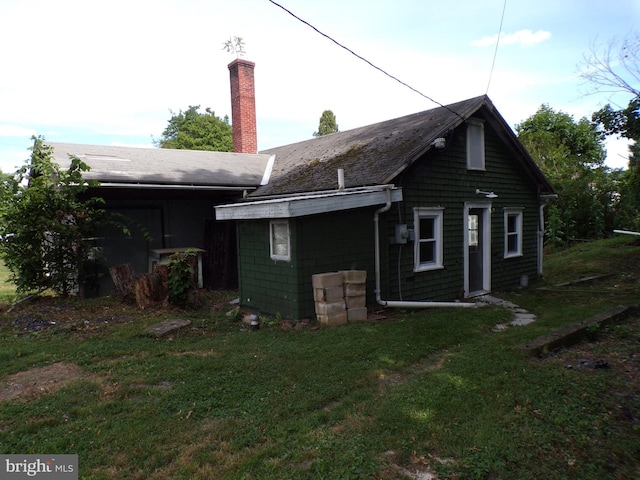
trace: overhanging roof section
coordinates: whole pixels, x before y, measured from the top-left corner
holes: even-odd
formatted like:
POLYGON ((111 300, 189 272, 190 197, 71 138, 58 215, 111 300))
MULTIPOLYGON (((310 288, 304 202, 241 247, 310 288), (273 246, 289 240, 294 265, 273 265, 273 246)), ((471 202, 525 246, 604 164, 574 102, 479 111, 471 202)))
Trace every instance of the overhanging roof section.
POLYGON ((337 133, 316 137, 300 142, 263 151, 276 156, 270 182, 260 187, 249 196, 255 198, 268 195, 294 194, 304 192, 328 190, 334 187, 336 170, 343 169, 346 187, 389 184, 394 182, 396 177, 431 148, 435 138, 448 137, 451 131, 480 109, 488 100, 485 95, 449 105, 337 133))
POLYGON ((530 156, 518 140, 512 129, 501 116, 487 96, 483 95, 463 101, 370 125, 319 137, 261 152, 276 155, 269 183, 262 185, 248 196, 255 198, 276 195, 290 195, 331 189, 335 184, 336 170, 343 169, 346 187, 355 187, 367 185, 382 185, 397 182, 397 177, 412 165, 424 158, 426 153, 433 148, 436 138, 446 138, 448 142, 454 130, 466 128, 463 124, 473 116, 488 121, 513 153, 513 162, 522 166, 543 193, 552 193, 553 189, 530 156))
POLYGON ((68 168, 70 164, 69 155, 76 156, 90 167, 90 171, 83 174, 83 178, 100 182, 103 187, 137 188, 205 188, 237 190, 255 188, 265 181, 273 162, 271 154, 246 154, 222 152, 153 148, 142 148, 45 142, 53 147, 54 161, 62 168, 68 168))
POLYGON ((356 188, 333 191, 328 191, 246 202, 215 206, 216 220, 241 220, 291 218, 386 204, 388 199, 388 190, 392 202, 402 201, 402 188, 396 188, 392 185, 385 185, 381 186, 356 188))

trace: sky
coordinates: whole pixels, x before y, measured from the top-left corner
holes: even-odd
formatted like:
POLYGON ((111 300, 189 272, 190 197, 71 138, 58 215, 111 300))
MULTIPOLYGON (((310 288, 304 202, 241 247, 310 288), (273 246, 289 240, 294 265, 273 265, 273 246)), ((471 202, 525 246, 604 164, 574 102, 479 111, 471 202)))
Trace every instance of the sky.
MULTIPOLYGON (((211 108, 218 117, 231 116, 228 64, 236 57, 222 48, 232 36, 244 39, 245 59, 255 62, 258 146, 262 150, 312 138, 323 110, 332 110, 342 131, 437 107, 428 97, 444 105, 487 93, 511 128, 534 114, 543 103, 578 119, 589 116, 610 101, 617 107, 628 105, 630 95, 588 94, 589 88, 578 74, 590 49, 631 34, 640 22, 640 0, 431 0, 276 0, 279 4, 369 62, 412 87, 420 94, 381 72, 267 0, 0 0, 0 171, 13 172, 28 159, 33 134, 54 142, 150 147, 160 137, 172 114, 196 105, 211 108)), ((623 141, 608 141, 607 166, 623 169, 627 164, 627 147, 623 141)))

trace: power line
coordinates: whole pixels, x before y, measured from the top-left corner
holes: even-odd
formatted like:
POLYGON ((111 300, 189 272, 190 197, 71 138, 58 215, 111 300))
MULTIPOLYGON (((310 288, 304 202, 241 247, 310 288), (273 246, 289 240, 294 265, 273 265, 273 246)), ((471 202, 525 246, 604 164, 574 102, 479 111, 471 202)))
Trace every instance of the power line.
POLYGON ((430 97, 382 69, 344 45, 340 43, 330 36, 324 33, 283 6, 272 0, 267 0, 274 5, 280 8, 299 21, 303 23, 321 35, 369 65, 375 69, 418 94, 430 101, 444 108, 464 120, 462 116, 448 107, 430 97))
POLYGON ((505 13, 507 1, 508 0, 504 0, 503 8, 502 13, 498 34, 496 42, 492 64, 488 81, 486 90, 485 95, 487 95, 489 90, 495 65, 502 30, 505 13))

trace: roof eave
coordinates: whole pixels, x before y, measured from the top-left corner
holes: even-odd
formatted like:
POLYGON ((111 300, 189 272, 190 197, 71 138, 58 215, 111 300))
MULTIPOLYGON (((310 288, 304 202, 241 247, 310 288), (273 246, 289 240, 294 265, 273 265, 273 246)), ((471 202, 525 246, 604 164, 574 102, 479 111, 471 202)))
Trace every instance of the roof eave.
POLYGON ((317 194, 295 195, 243 203, 239 203, 215 206, 216 220, 244 220, 267 219, 279 219, 292 218, 380 205, 387 202, 387 190, 391 191, 391 202, 403 201, 402 190, 391 185, 382 185, 376 187, 339 190, 317 194))
POLYGON ((95 188, 118 189, 147 189, 170 190, 195 190, 218 191, 239 191, 252 190, 256 188, 256 185, 237 186, 209 185, 170 184, 142 183, 100 182, 95 188))

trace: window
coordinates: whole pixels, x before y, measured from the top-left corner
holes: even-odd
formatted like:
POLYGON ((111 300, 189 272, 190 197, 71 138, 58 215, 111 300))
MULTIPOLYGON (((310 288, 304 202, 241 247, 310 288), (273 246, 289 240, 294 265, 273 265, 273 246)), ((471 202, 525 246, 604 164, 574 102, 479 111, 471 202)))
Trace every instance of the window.
POLYGON ((290 261, 290 234, 288 221, 270 221, 270 255, 273 260, 281 260, 290 261))
POLYGON ((417 272, 443 268, 443 208, 421 208, 414 208, 414 227, 415 233, 414 256, 415 260, 414 269, 417 272))
POLYGON ((479 214, 468 214, 468 242, 470 247, 478 247, 479 243, 479 214))
POLYGON ((473 118, 470 118, 467 123, 467 166, 469 170, 485 170, 485 154, 484 131, 484 125, 482 120, 473 118))
POLYGON ((505 258, 513 257, 522 255, 522 223, 523 213, 522 209, 505 209, 504 214, 505 248, 505 258))

